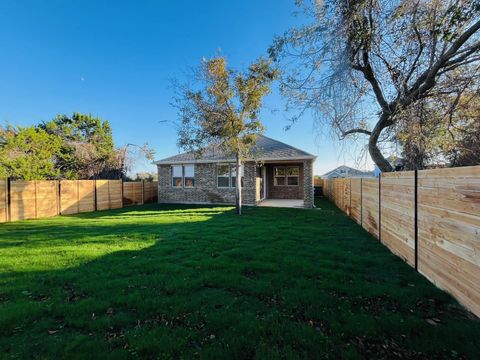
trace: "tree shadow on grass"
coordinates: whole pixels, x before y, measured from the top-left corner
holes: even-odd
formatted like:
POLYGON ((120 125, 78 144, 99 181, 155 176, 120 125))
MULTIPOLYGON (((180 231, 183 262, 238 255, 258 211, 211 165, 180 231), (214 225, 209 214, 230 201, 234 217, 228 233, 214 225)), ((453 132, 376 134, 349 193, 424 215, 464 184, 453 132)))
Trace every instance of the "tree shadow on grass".
POLYGON ((0 251, 11 251, 10 255, 29 257, 33 269, 22 271, 4 271, 0 279, 0 352, 12 357, 28 358, 35 354, 44 358, 169 357, 193 357, 199 354, 205 357, 311 357, 320 355, 380 358, 396 353, 403 357, 427 356, 449 358, 455 353, 471 356, 479 352, 480 326, 447 295, 430 284, 342 214, 290 209, 251 209, 239 218, 230 208, 157 205, 78 215, 53 219, 49 228, 46 222, 21 224, 19 233, 12 231, 0 233, 0 251), (53 251, 56 270, 36 270, 36 256, 49 258, 53 251), (26 244, 2 248, 3 243, 26 241, 39 252, 28 255, 26 244))

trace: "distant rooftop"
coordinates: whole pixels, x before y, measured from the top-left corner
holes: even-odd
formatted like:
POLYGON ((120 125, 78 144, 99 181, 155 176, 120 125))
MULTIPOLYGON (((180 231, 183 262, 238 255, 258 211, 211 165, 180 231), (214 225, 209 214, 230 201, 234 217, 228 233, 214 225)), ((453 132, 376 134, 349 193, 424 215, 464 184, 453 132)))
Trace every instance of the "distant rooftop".
POLYGON ((354 177, 372 177, 374 176, 374 172, 370 171, 364 171, 353 168, 345 165, 342 165, 320 176, 325 179, 331 178, 335 178, 354 177))
MULTIPOLYGON (((312 159, 316 158, 314 155, 284 143, 259 134, 257 138, 256 144, 253 150, 256 159, 264 161, 273 160, 289 160, 312 159)), ((189 152, 183 153, 162 159, 155 162, 157 164, 172 164, 198 162, 210 162, 233 161, 232 156, 227 156, 219 147, 211 146, 206 149, 200 154, 193 152, 189 152)))

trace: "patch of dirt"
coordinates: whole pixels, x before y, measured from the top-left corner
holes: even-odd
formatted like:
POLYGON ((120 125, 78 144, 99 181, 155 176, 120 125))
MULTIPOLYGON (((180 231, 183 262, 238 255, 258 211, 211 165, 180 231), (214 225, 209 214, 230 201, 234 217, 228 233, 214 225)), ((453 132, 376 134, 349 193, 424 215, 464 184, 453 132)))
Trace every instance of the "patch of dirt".
POLYGON ((255 278, 257 274, 256 273, 255 271, 247 269, 245 269, 242 271, 242 275, 250 279, 251 279, 255 278))
MULTIPOLYGON (((424 353, 404 348, 403 346, 393 339, 372 339, 365 336, 356 336, 349 340, 348 344, 352 344, 365 359, 402 359, 415 360, 426 359, 433 360, 451 358, 449 354, 442 353, 434 354, 429 354, 428 357, 424 353)), ((457 355, 456 359, 465 359, 462 357, 457 355)))
POLYGON ((404 348, 391 339, 378 340, 376 339, 371 339, 364 336, 356 336, 349 341, 350 344, 354 345, 358 352, 363 355, 367 359, 424 359, 425 357, 422 353, 418 353, 404 348))
POLYGON ((50 297, 48 295, 42 294, 36 294, 31 296, 32 299, 38 302, 42 302, 48 300, 50 297))
POLYGON ((309 318, 305 316, 305 314, 304 310, 300 310, 290 315, 290 319, 295 322, 304 324, 309 326, 315 328, 315 330, 322 332, 325 335, 330 336, 334 333, 333 332, 327 322, 323 321, 319 319, 309 319, 309 318))
POLYGON ((397 313, 400 308, 400 304, 388 296, 384 295, 374 296, 348 296, 346 293, 334 291, 331 291, 330 294, 339 300, 344 301, 350 303, 353 309, 359 309, 370 314, 377 315, 383 312, 388 312, 397 313))
POLYGON ((118 348, 128 349, 129 346, 125 336, 122 330, 116 327, 111 326, 105 334, 105 340, 109 343, 111 348, 113 349, 118 348))
POLYGON ((182 327, 193 328, 194 324, 191 324, 188 318, 191 314, 189 313, 185 313, 172 317, 168 317, 164 314, 158 314, 152 317, 142 320, 138 320, 136 327, 144 326, 151 329, 157 326, 167 326, 173 328, 178 327, 182 327))
POLYGON ((395 301, 387 296, 382 295, 380 296, 369 297, 357 296, 350 299, 353 308, 359 308, 367 313, 376 315, 385 312, 398 313, 400 305, 395 301))
POLYGON ((83 291, 77 289, 71 285, 66 284, 64 287, 65 299, 66 302, 75 302, 87 296, 83 291))

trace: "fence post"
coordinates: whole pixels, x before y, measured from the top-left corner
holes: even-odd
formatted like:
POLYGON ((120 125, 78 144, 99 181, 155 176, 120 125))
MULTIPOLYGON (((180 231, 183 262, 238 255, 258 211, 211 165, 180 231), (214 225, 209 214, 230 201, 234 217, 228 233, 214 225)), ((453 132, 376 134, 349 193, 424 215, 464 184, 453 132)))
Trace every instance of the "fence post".
POLYGON ((378 190, 379 194, 379 202, 378 206, 379 206, 378 212, 379 230, 378 229, 379 236, 379 240, 381 243, 381 183, 382 173, 380 173, 379 178, 378 184, 379 186, 378 190))
POLYGON ((110 210, 112 206, 111 205, 110 188, 110 180, 106 180, 107 182, 107 186, 108 202, 108 210, 110 210))
POLYGON ((350 214, 349 212, 350 217, 354 217, 352 215, 352 178, 350 178, 350 186, 349 190, 350 202, 349 209, 350 207, 350 214))
POLYGON ((80 213, 80 183, 81 180, 77 180, 77 192, 76 190, 77 196, 76 206, 77 208, 77 213, 80 213))
POLYGON ((9 176, 7 179, 7 221, 11 221, 11 179, 9 176))
POLYGON ((97 211, 97 190, 96 177, 94 180, 94 211, 97 211))
POLYGON ((58 181, 57 188, 57 204, 58 206, 57 211, 60 216, 61 214, 61 180, 56 180, 58 181))
POLYGON ((124 183, 122 178, 121 181, 121 207, 124 208, 124 183))
POLYGON ((142 206, 144 203, 144 194, 145 190, 144 181, 142 178, 142 206))
POLYGON ((360 202, 361 222, 360 224, 363 228, 363 178, 360 178, 360 202))
POLYGON ((415 246, 414 251, 415 249, 415 269, 418 273, 418 171, 419 170, 415 169, 414 174, 414 242, 415 246))

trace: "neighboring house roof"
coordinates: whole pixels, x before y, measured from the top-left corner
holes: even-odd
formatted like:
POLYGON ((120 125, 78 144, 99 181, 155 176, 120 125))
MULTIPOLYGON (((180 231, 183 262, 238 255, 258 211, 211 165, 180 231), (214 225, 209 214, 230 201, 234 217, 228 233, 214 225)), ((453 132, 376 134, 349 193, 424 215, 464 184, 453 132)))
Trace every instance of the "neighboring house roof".
POLYGON ((365 172, 348 166, 342 165, 322 175, 321 174, 321 178, 326 179, 336 178, 355 177, 370 177, 374 176, 373 172, 365 172))
MULTIPOLYGON (((256 144, 253 150, 256 160, 263 161, 301 160, 310 159, 315 159, 316 157, 311 154, 279 141, 258 134, 256 144)), ((156 161, 155 164, 168 164, 191 163, 205 163, 214 162, 235 161, 231 156, 227 156, 220 148, 213 146, 204 150, 200 155, 195 152, 188 152, 176 155, 156 161)))

